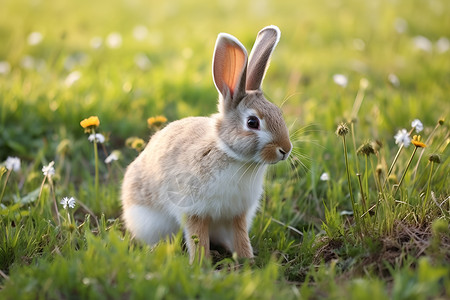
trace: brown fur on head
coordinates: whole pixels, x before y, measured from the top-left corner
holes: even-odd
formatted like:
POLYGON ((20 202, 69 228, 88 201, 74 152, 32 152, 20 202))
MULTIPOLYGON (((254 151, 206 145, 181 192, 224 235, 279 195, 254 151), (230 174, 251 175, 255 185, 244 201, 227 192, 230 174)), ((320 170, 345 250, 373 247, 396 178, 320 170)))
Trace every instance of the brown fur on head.
POLYGON ((213 60, 213 74, 214 82, 220 94, 219 99, 219 113, 216 117, 218 134, 224 147, 231 156, 237 159, 263 163, 274 163, 287 158, 292 148, 289 138, 289 134, 280 109, 265 98, 261 90, 262 81, 269 62, 270 56, 278 41, 280 33, 278 28, 269 26, 260 31, 254 46, 251 52, 248 64, 247 53, 245 49, 239 41, 233 37, 226 34, 220 34, 216 44, 215 54, 213 60))

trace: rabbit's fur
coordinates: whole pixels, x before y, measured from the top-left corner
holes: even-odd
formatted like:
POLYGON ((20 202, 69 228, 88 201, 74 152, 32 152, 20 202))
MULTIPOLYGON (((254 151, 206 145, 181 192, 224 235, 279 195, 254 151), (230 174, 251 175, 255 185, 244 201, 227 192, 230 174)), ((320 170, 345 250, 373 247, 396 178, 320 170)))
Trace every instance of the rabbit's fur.
POLYGON ((213 77, 215 85, 219 92, 219 112, 211 117, 191 117, 172 122, 152 137, 145 149, 127 168, 122 187, 123 217, 127 228, 135 237, 153 245, 161 239, 176 233, 183 227, 191 261, 195 258, 196 244, 208 257, 210 240, 225 247, 240 257, 254 257, 248 234, 263 191, 263 180, 267 165, 286 159, 292 148, 288 131, 279 108, 265 99, 261 90, 261 85, 270 56, 279 39, 280 33, 276 26, 267 26, 260 31, 248 60, 246 50, 236 38, 227 34, 219 34, 216 44, 213 61, 213 77))

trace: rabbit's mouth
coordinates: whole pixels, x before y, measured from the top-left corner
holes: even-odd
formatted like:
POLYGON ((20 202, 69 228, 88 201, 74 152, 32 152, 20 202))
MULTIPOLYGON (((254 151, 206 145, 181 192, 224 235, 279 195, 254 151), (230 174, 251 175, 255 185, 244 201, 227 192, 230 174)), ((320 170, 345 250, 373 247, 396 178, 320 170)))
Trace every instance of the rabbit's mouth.
POLYGON ((266 163, 271 164, 275 164, 288 158, 290 153, 292 149, 292 145, 289 141, 289 146, 282 147, 276 144, 272 143, 270 143, 264 146, 261 152, 261 159, 266 163))

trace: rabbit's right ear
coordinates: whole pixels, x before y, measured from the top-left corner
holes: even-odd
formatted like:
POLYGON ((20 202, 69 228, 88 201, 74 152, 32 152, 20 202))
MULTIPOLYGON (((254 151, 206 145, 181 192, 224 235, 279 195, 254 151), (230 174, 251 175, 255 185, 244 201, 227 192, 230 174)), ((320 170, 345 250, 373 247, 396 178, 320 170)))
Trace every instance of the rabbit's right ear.
POLYGON ((217 89, 222 96, 223 101, 225 101, 225 107, 235 108, 245 95, 246 70, 248 57, 247 52, 242 44, 234 37, 225 33, 220 33, 217 39, 214 52, 213 61, 213 77, 214 83, 217 89))

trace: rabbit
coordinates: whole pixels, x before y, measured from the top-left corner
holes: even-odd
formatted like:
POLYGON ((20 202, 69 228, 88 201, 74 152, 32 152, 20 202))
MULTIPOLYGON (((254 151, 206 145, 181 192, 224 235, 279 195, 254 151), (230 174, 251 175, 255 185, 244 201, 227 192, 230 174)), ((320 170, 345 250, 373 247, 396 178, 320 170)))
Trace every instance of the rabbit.
POLYGON ((210 117, 189 117, 169 123, 166 127, 154 134, 143 151, 127 168, 123 180, 121 194, 124 224, 133 237, 144 241, 150 245, 155 245, 160 239, 169 238, 182 228, 191 264, 198 254, 210 258, 210 242, 222 246, 239 257, 252 259, 254 256, 248 233, 262 196, 264 176, 267 166, 287 159, 292 149, 289 133, 280 109, 264 98, 261 86, 271 55, 280 38, 280 29, 272 25, 264 28, 259 32, 249 58, 245 48, 234 36, 224 33, 219 34, 215 45, 212 70, 214 84, 219 93, 218 112, 210 117))

